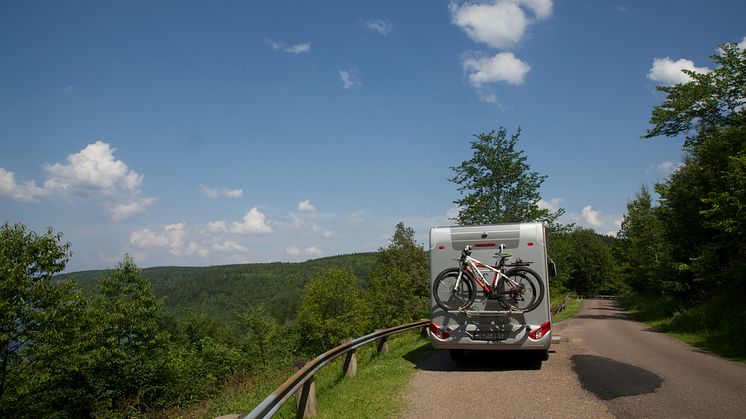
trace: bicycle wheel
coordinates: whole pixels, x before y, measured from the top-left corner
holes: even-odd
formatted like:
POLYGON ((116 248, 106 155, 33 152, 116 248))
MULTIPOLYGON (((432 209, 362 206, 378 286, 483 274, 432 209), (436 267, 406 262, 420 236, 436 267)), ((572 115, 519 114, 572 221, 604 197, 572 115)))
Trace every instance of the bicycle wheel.
POLYGON ((446 311, 464 309, 470 306, 474 300, 476 294, 474 290, 474 280, 468 272, 464 270, 457 288, 456 285, 459 275, 459 268, 451 268, 443 271, 437 276, 433 284, 433 294, 438 305, 446 311))
POLYGON ((525 312, 531 311, 538 307, 542 300, 544 295, 544 285, 539 276, 535 271, 524 267, 510 269, 505 275, 518 284, 519 290, 514 290, 508 282, 502 277, 498 282, 497 286, 501 297, 500 302, 505 309, 516 308, 525 312))

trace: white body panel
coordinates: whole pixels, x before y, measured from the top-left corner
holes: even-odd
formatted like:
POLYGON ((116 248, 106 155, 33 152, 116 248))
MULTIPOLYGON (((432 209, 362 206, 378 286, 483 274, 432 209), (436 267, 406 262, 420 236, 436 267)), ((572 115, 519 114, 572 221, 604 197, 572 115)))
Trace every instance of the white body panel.
POLYGON ((429 331, 430 341, 435 349, 504 350, 548 350, 551 343, 551 330, 535 341, 528 334, 550 320, 550 305, 548 281, 547 228, 543 223, 522 223, 493 225, 445 227, 433 227, 430 233, 430 281, 431 289, 436 276, 445 269, 458 267, 458 259, 464 246, 469 245, 473 248, 470 256, 493 266, 496 260, 493 254, 498 253, 500 244, 505 246, 504 252, 512 254, 510 262, 520 259, 525 262, 532 262, 529 268, 539 274, 544 286, 544 295, 538 307, 527 313, 507 313, 496 300, 486 300, 484 291, 476 284, 476 298, 466 313, 446 312, 437 304, 431 292, 431 320, 443 329, 450 329, 450 336, 442 340, 429 331), (477 332, 507 332, 507 339, 497 340, 477 340, 477 332))

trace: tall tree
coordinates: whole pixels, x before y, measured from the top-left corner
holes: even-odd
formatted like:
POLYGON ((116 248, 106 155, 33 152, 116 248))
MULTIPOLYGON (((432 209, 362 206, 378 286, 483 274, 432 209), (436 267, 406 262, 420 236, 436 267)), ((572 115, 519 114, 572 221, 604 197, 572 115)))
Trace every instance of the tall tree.
POLYGON ((546 220, 552 223, 565 211, 561 209, 555 212, 539 206, 540 197, 539 189, 546 177, 531 170, 523 151, 516 149, 521 130, 509 137, 505 128, 502 127, 497 131, 475 135, 475 140, 471 142, 472 158, 463 162, 458 166, 450 167, 456 174, 449 180, 457 185, 462 198, 454 201, 459 207, 459 214, 454 218, 460 225, 502 223, 546 220))
POLYGON ((362 291, 358 286, 358 281, 351 271, 332 268, 313 279, 305 286, 298 310, 296 326, 298 328, 302 349, 310 354, 318 354, 339 344, 342 339, 358 337, 368 330, 372 313, 371 307, 363 297, 362 291))
POLYGON ((22 224, 9 225, 6 221, 0 229, 0 416, 13 416, 13 407, 19 403, 16 399, 29 391, 29 386, 39 379, 37 365, 58 355, 58 351, 48 346, 49 350, 40 350, 45 344, 57 343, 58 348, 65 340, 69 325, 78 312, 80 295, 71 283, 60 283, 53 275, 62 271, 70 257, 69 243, 62 243, 62 233, 55 233, 50 227, 43 236, 30 231, 22 224))
POLYGON ((659 290, 667 285, 670 278, 668 270, 670 266, 669 259, 669 252, 662 237, 663 233, 661 222, 652 201, 652 197, 647 186, 643 185, 633 200, 627 202, 627 212, 624 216, 614 249, 614 253, 620 265, 619 269, 626 282, 637 290, 659 290))
POLYGON ((405 226, 401 221, 396 226, 388 247, 379 249, 376 258, 376 263, 370 273, 368 295, 374 310, 375 323, 377 327, 388 327, 413 321, 427 316, 429 307, 429 281, 428 256, 421 245, 417 243, 414 237, 415 232, 413 228, 405 226))
POLYGON ((662 104, 653 109, 650 121, 652 125, 643 138, 685 135, 683 165, 665 182, 655 186, 661 197, 660 212, 666 238, 671 245, 671 256, 678 271, 676 282, 680 296, 685 299, 702 296, 711 288, 725 283, 746 286, 746 210, 746 195, 743 191, 746 184, 746 88, 746 51, 733 43, 721 46, 719 55, 712 56, 716 68, 706 73, 686 72, 692 78, 689 82, 672 86, 658 87, 668 96, 662 104))

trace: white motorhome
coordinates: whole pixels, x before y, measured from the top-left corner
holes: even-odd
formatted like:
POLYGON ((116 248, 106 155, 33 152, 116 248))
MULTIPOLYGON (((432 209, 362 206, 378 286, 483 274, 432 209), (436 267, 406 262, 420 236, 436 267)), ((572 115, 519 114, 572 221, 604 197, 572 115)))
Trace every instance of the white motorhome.
POLYGON ((433 348, 449 350, 453 360, 460 360, 465 350, 510 350, 533 351, 539 360, 546 360, 551 342, 551 326, 548 276, 554 276, 555 269, 547 254, 548 226, 544 223, 527 223, 467 226, 435 227, 430 230, 430 283, 432 291, 436 279, 442 271, 459 267, 459 259, 465 247, 469 245, 472 257, 493 266, 498 253, 510 253, 509 262, 521 262, 537 273, 544 289, 543 295, 535 308, 525 312, 508 308, 494 299, 488 299, 480 286, 475 286, 476 296, 473 302, 465 308, 456 310, 446 310, 439 305, 431 291, 431 322, 428 332, 433 348))

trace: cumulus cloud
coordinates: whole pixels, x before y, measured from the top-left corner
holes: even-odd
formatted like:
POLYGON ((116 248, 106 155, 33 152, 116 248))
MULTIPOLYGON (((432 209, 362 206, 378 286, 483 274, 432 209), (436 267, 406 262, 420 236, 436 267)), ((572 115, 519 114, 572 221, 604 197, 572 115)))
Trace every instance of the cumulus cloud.
POLYGON ((16 182, 14 173, 3 168, 0 168, 0 196, 4 196, 19 202, 38 202, 37 198, 46 195, 47 191, 37 186, 34 181, 27 181, 22 184, 16 182))
POLYGON ((738 48, 743 49, 741 50, 746 49, 746 36, 744 36, 742 40, 737 44, 738 48))
POLYGON ((693 61, 686 59, 679 59, 675 61, 668 57, 663 58, 655 58, 647 76, 650 80, 671 85, 690 82, 692 78, 687 74, 682 71, 687 70, 697 73, 706 73, 711 70, 706 67, 696 67, 693 61))
POLYGON ((492 83, 500 81, 518 85, 523 84, 525 74, 530 70, 530 66, 518 58, 511 52, 501 52, 492 57, 476 58, 466 58, 463 62, 463 66, 468 75, 468 80, 475 88, 479 88, 488 83, 492 83))
POLYGON ((74 200, 82 199, 95 201, 107 211, 114 221, 119 221, 142 212, 155 201, 154 198, 140 198, 140 191, 144 176, 129 168, 123 161, 115 159, 113 154, 116 149, 106 142, 98 141, 89 144, 79 152, 68 155, 66 162, 45 165, 44 170, 46 178, 42 186, 38 186, 34 181, 26 181, 20 184, 16 182, 14 173, 0 167, 0 194, 20 202, 39 202, 39 197, 58 197, 74 200))
POLYGON ((206 258, 209 254, 209 250, 203 246, 193 241, 187 243, 186 239, 187 233, 187 227, 185 222, 165 225, 161 232, 155 232, 147 228, 134 231, 130 234, 129 243, 133 246, 140 248, 167 248, 170 254, 177 256, 188 255, 195 255, 206 258))
POLYGON ((275 41, 269 38, 265 38, 265 42, 271 49, 286 52, 294 55, 311 52, 311 43, 300 43, 292 45, 288 45, 282 42, 275 41))
POLYGON ((316 211, 315 207, 311 204, 309 200, 305 200, 298 203, 298 209, 299 211, 310 212, 314 212, 316 211))
POLYGON ((155 202, 155 199, 150 197, 145 197, 129 203, 120 203, 111 205, 107 210, 113 221, 117 222, 131 217, 137 214, 145 212, 148 207, 155 202))
POLYGON ((342 82, 344 90, 348 90, 356 86, 360 85, 360 82, 357 70, 353 68, 351 69, 340 69, 339 72, 340 78, 342 82))
POLYGON ((499 49, 506 49, 517 45, 523 38, 529 24, 534 20, 547 19, 552 13, 553 4, 551 0, 498 0, 490 3, 474 3, 468 2, 461 5, 452 2, 450 8, 452 23, 460 27, 474 41, 499 49), (532 14, 533 18, 526 13, 527 11, 532 14))
POLYGON ((208 222, 207 227, 207 232, 212 233, 217 233, 226 232, 229 230, 227 229, 225 221, 216 221, 212 222, 208 222))
POLYGON ((318 256, 323 254, 323 251, 318 248, 314 246, 311 246, 304 249, 304 253, 308 255, 318 256))
POLYGON ((222 252, 242 253, 246 253, 250 250, 248 248, 239 244, 234 241, 227 240, 220 243, 216 243, 212 245, 212 249, 222 252))
POLYGON ((300 248, 297 246, 293 245, 286 248, 286 252, 291 256, 296 256, 300 254, 300 248))
POLYGON ((201 193, 210 198, 214 199, 220 197, 224 197, 236 199, 243 197, 243 190, 236 188, 237 189, 221 188, 213 188, 205 185, 201 185, 200 188, 201 193))
POLYGON ((591 205, 586 205, 582 210, 582 217, 584 221, 594 227, 600 227, 603 223, 601 219, 601 212, 593 209, 591 205))
POLYGON ((552 212, 558 211, 562 202, 564 202, 564 198, 553 198, 549 200, 540 199, 537 206, 541 209, 547 209, 552 212))
POLYGON ((371 19, 363 22, 363 25, 366 30, 376 32, 382 35, 386 35, 393 30, 393 23, 379 19, 371 19))
POLYGON ((260 212, 257 207, 254 207, 246 213, 240 221, 234 221, 231 226, 230 232, 238 234, 249 234, 270 233, 274 231, 267 223, 265 214, 260 212))

